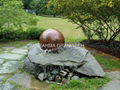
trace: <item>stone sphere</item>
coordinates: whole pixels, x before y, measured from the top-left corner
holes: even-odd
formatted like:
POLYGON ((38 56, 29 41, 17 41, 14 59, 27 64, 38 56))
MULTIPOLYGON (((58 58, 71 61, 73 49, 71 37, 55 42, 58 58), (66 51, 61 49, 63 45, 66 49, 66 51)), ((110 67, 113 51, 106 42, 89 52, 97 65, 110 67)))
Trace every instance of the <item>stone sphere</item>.
POLYGON ((43 50, 47 50, 56 51, 63 47, 65 42, 63 34, 59 31, 57 30, 51 29, 47 29, 49 30, 45 30, 40 37, 39 42, 40 40, 40 45, 43 50))

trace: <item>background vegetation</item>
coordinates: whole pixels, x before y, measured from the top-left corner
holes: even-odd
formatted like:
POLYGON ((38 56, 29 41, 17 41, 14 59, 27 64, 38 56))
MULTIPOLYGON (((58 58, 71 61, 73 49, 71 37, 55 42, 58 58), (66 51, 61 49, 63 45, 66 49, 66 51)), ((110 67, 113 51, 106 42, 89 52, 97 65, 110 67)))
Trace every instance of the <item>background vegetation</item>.
POLYGON ((56 16, 60 14, 53 10, 54 7, 51 5, 49 8, 47 5, 50 0, 23 0, 24 6, 25 9, 34 10, 35 11, 37 15, 51 15, 55 17, 56 16))
POLYGON ((58 12, 62 12, 65 17, 73 22, 78 25, 78 28, 81 28, 83 31, 85 35, 89 40, 97 38, 97 39, 102 40, 108 41, 110 42, 117 39, 119 37, 120 39, 120 13, 118 9, 120 9, 120 1, 118 0, 78 0, 50 0, 49 5, 50 7, 51 5, 55 7, 54 10, 58 12))
MULTIPOLYGON (((82 40, 86 38, 90 40, 93 39, 105 40, 110 42, 114 40, 120 40, 120 13, 118 9, 120 8, 120 1, 118 0, 112 1, 114 0, 80 0, 78 3, 78 0, 62 0, 64 1, 58 0, 10 0, 11 1, 5 0, 0 0, 0 22, 0 38, 3 39, 17 40, 30 39, 30 36, 28 35, 29 31, 33 32, 37 34, 38 31, 36 30, 40 30, 39 34, 44 30, 42 29, 53 28, 58 29, 63 32, 64 35, 66 39, 66 41, 78 41, 82 40), (30 9, 35 11, 37 15, 47 15, 60 16, 66 18, 73 23, 69 23, 66 19, 47 17, 40 17, 26 13, 24 9, 30 9), (36 28, 36 29, 34 31, 33 28, 36 28), (36 25, 39 27, 37 29, 36 25), (18 35, 22 35, 22 39, 21 36, 18 35), (12 34, 11 35, 11 36, 8 35, 12 34), (74 23, 76 24, 71 24, 74 23)), ((34 39, 39 36, 37 35, 35 37, 34 39)))
POLYGON ((37 18, 36 18, 31 15, 27 13, 23 10, 23 4, 21 0, 0 0, 0 40, 6 40, 4 39, 13 40, 29 39, 36 39, 37 36, 38 38, 38 34, 39 34, 43 31, 41 30, 36 28, 32 28, 37 24, 38 19, 37 21, 37 18), (33 37, 34 36, 36 37, 33 37))

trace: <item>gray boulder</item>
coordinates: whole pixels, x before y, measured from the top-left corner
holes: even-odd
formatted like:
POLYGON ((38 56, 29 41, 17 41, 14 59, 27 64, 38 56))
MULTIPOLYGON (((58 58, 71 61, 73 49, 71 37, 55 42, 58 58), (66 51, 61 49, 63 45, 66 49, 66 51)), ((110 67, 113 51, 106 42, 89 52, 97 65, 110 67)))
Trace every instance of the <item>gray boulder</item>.
POLYGON ((29 72, 34 72, 32 73, 36 72, 40 73, 44 70, 44 74, 45 72, 46 74, 47 70, 50 70, 50 68, 48 69, 47 65, 48 66, 50 67, 53 66, 59 66, 61 70, 65 68, 63 67, 69 67, 76 72, 80 74, 83 74, 89 76, 93 76, 104 77, 105 75, 105 73, 98 62, 96 60, 90 53, 89 51, 82 47, 70 46, 65 46, 62 51, 54 53, 53 52, 47 53, 46 51, 42 50, 39 44, 35 44, 30 46, 29 45, 28 56, 26 60, 25 59, 25 64, 24 66, 25 70, 29 72), (41 68, 39 67, 43 67, 41 68), (43 68, 44 68, 43 70, 42 68, 43 68))

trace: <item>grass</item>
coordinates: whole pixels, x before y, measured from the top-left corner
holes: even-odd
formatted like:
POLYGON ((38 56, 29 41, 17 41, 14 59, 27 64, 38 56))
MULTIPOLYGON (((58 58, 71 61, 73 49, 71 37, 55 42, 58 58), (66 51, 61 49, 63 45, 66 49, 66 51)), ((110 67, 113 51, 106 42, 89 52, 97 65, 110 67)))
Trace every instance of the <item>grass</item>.
POLYGON ((85 39, 85 37, 81 29, 76 29, 77 25, 70 22, 66 19, 58 18, 48 17, 38 16, 39 21, 37 25, 37 27, 43 28, 46 29, 50 29, 51 28, 56 29, 62 32, 65 37, 65 41, 68 42, 79 42, 84 39, 85 39))
POLYGON ((112 79, 106 78, 90 78, 92 79, 88 78, 82 78, 79 80, 75 80, 69 81, 71 82, 64 85, 54 84, 50 85, 50 90, 96 90, 105 84, 112 79))
POLYGON ((99 55, 96 55, 95 57, 97 61, 101 64, 104 70, 120 70, 120 61, 116 60, 110 59, 109 60, 104 58, 99 55))

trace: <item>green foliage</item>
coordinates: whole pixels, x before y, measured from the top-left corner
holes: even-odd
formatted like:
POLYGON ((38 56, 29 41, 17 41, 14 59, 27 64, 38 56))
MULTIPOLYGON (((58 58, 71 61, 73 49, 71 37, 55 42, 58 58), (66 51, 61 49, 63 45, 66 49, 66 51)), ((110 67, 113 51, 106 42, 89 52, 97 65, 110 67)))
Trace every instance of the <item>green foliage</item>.
POLYGON ((37 24, 37 19, 32 17, 32 16, 27 14, 23 9, 23 5, 21 0, 0 0, 0 31, 3 32, 7 31, 8 33, 10 30, 10 34, 12 32, 14 32, 18 30, 24 30, 22 29, 26 28, 30 26, 34 26, 33 25, 37 24))
POLYGON ((30 5, 31 1, 34 1, 32 0, 23 0, 22 1, 24 5, 24 6, 25 9, 29 9, 30 7, 30 5))
POLYGON ((36 39, 38 40, 41 34, 44 30, 42 29, 37 28, 33 27, 27 30, 28 33, 27 38, 28 39, 33 39, 31 40, 36 39))
POLYGON ((0 41, 9 40, 26 40, 31 39, 29 40, 34 39, 39 39, 40 34, 43 32, 43 29, 36 28, 34 27, 30 27, 32 28, 28 28, 28 30, 24 31, 19 30, 15 31, 9 30, 11 31, 5 31, 7 30, 1 31, 0 32, 0 41))
POLYGON ((30 8, 35 10, 37 15, 54 15, 55 17, 56 14, 53 10, 53 6, 49 7, 47 7, 48 1, 50 0, 32 0, 29 5, 30 8))
POLYGON ((120 11, 119 13, 120 5, 120 0, 50 0, 49 5, 50 6, 54 6, 54 10, 58 12, 62 12, 64 16, 79 26, 78 28, 81 28, 86 36, 89 38, 87 39, 94 39, 92 38, 96 37, 101 40, 107 40, 111 41, 116 39, 120 34, 120 11))
POLYGON ((99 88, 105 84, 109 81, 111 80, 108 78, 90 78, 92 79, 88 78, 82 78, 79 80, 75 80, 69 81, 71 82, 62 86, 57 84, 53 84, 50 86, 50 90, 95 90, 99 88))

